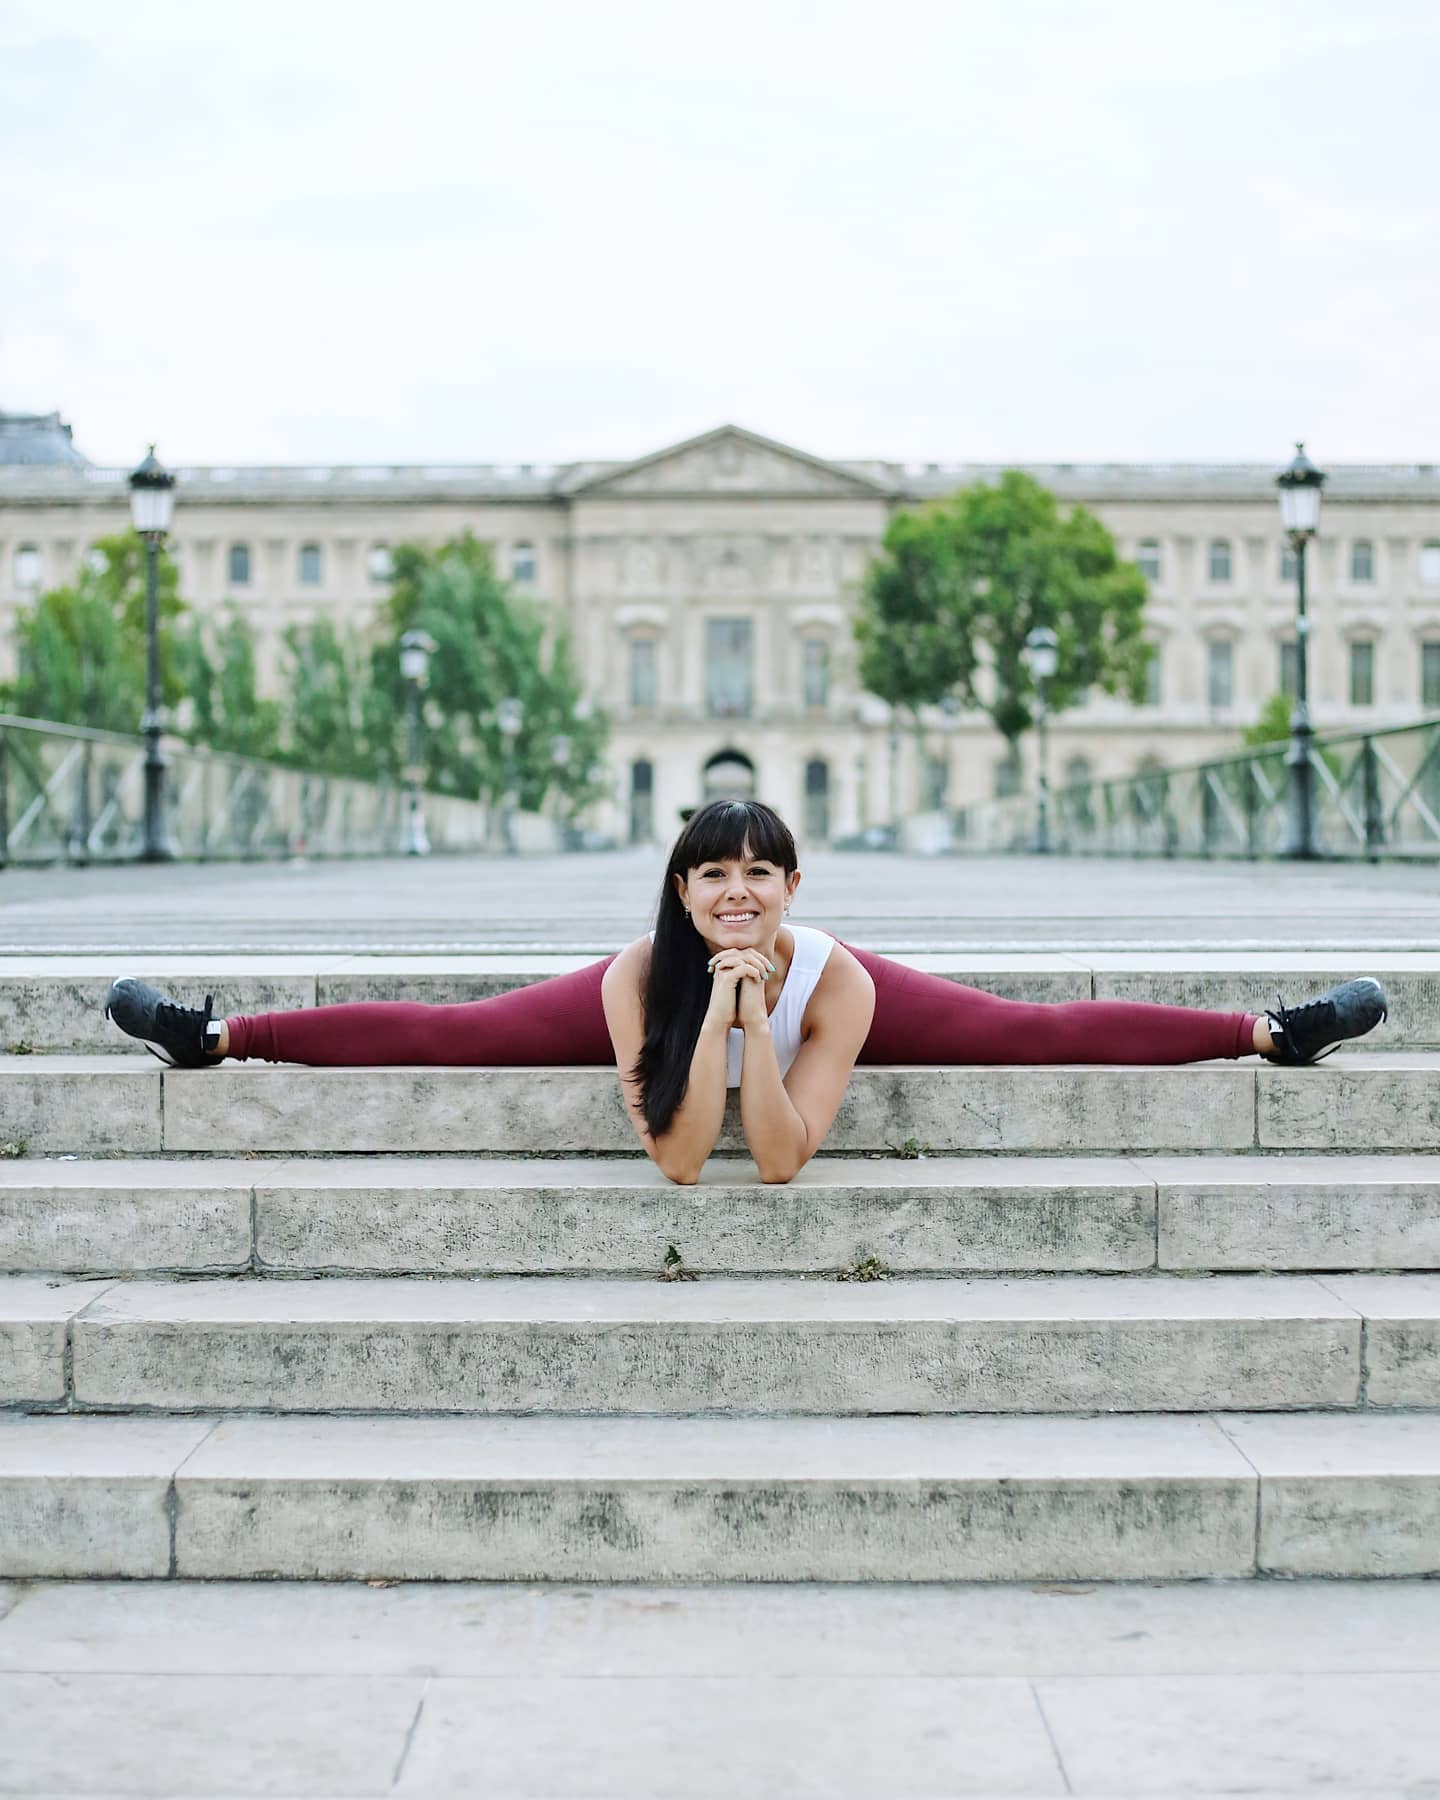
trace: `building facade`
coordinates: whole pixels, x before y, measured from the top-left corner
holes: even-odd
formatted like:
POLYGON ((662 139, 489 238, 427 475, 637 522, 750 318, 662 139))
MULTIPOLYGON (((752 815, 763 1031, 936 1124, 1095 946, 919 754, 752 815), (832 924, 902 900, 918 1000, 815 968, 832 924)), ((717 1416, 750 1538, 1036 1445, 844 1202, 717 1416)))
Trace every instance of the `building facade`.
MULTIPOLYGON (((630 462, 548 465, 180 468, 172 540, 186 600, 204 612, 235 606, 257 631, 263 681, 276 681, 283 630, 326 613, 342 625, 369 626, 388 592, 390 548, 402 541, 439 542, 466 529, 491 546, 500 572, 570 629, 588 690, 610 717, 609 794, 592 823, 622 841, 668 840, 682 809, 718 792, 751 791, 777 805, 810 843, 838 838, 899 817, 988 797, 1030 780, 982 715, 933 711, 918 736, 857 687, 851 627, 860 583, 892 513, 1000 473, 996 466, 840 461, 820 458, 731 426, 630 462)), ((1098 695, 1053 722, 1052 780, 1128 774, 1157 762, 1186 762, 1230 748, 1270 695, 1294 685, 1295 581, 1281 534, 1272 467, 1248 465, 1056 465, 1025 467, 1063 503, 1091 507, 1151 582, 1146 628, 1157 650, 1149 695, 1140 707, 1098 695)), ((1320 730, 1399 724, 1440 710, 1440 468, 1429 464, 1332 467, 1318 539, 1310 551, 1312 713, 1320 730)), ((73 579, 93 541, 126 525, 126 471, 86 464, 58 418, 0 417, 0 679, 14 671, 16 609, 44 589, 73 579)))

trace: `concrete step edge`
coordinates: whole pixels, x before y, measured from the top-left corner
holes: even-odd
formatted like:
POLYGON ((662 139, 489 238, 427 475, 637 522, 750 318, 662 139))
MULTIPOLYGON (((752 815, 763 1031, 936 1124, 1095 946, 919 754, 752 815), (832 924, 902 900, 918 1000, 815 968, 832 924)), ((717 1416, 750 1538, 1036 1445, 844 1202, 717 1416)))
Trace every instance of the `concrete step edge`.
POLYGON ((1213 1416, 702 1420, 57 1418, 0 1420, 0 1575, 619 1580, 1098 1579, 1435 1574, 1440 1550, 1428 1522, 1440 1501, 1440 1417, 1260 1414, 1213 1416))

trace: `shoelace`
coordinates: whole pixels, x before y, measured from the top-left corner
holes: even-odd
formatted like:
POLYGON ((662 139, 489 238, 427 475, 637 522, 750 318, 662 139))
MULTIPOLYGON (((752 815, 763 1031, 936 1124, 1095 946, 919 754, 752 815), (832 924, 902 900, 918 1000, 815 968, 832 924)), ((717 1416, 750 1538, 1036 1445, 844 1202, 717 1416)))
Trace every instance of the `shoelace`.
POLYGON ((203 1010, 187 1007, 174 1002, 162 1001, 156 1005, 156 1018, 158 1024, 183 1031, 189 1029, 198 1019, 201 1050, 207 1049, 207 1034, 213 1012, 213 994, 206 994, 203 1010))
MULTIPOLYGON (((1333 1002, 1318 1000, 1305 1003, 1296 1008, 1287 1008, 1278 989, 1276 996, 1277 1009, 1268 1016, 1278 1025, 1280 1031, 1294 1048, 1294 1038, 1288 1027, 1292 1019, 1299 1019, 1321 1007, 1328 1007, 1333 1019, 1334 1009, 1333 1002)), ((1338 1041, 1307 1060, 1312 1064, 1324 1059, 1341 1047, 1338 1041)))

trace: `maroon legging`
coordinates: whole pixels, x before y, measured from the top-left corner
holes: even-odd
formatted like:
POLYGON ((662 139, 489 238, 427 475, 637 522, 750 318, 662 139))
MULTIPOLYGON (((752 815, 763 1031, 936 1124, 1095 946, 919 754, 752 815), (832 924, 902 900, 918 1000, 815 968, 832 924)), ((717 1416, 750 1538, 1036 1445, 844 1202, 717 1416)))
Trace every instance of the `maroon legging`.
MULTIPOLYGON (((1119 1000, 1035 1004, 1007 1000, 860 950, 851 950, 875 981, 877 1008, 858 1061, 871 1064, 1043 1064, 1070 1063, 1174 1064, 1252 1054, 1255 1016, 1119 1000)), ((456 1005, 366 1001, 227 1019, 230 1057, 331 1066, 398 1064, 529 1066, 610 1063, 614 1054, 601 1007, 601 979, 612 957, 581 969, 486 999, 456 1005)))

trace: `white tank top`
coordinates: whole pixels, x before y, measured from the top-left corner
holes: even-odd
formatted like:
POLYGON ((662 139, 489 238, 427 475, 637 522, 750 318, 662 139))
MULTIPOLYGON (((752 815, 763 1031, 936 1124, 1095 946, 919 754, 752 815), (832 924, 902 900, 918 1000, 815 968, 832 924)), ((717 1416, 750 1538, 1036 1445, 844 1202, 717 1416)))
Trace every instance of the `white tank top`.
MULTIPOLYGON (((782 1077, 787 1073, 801 1046, 804 1013, 825 966, 835 940, 824 931, 797 925, 789 927, 794 945, 792 959, 770 1018, 771 1033, 778 1066, 782 1077)), ((735 1027, 729 1031, 727 1046, 727 1088, 739 1088, 744 1048, 744 1031, 735 1027)), ((649 934, 653 943, 654 931, 649 934)))

